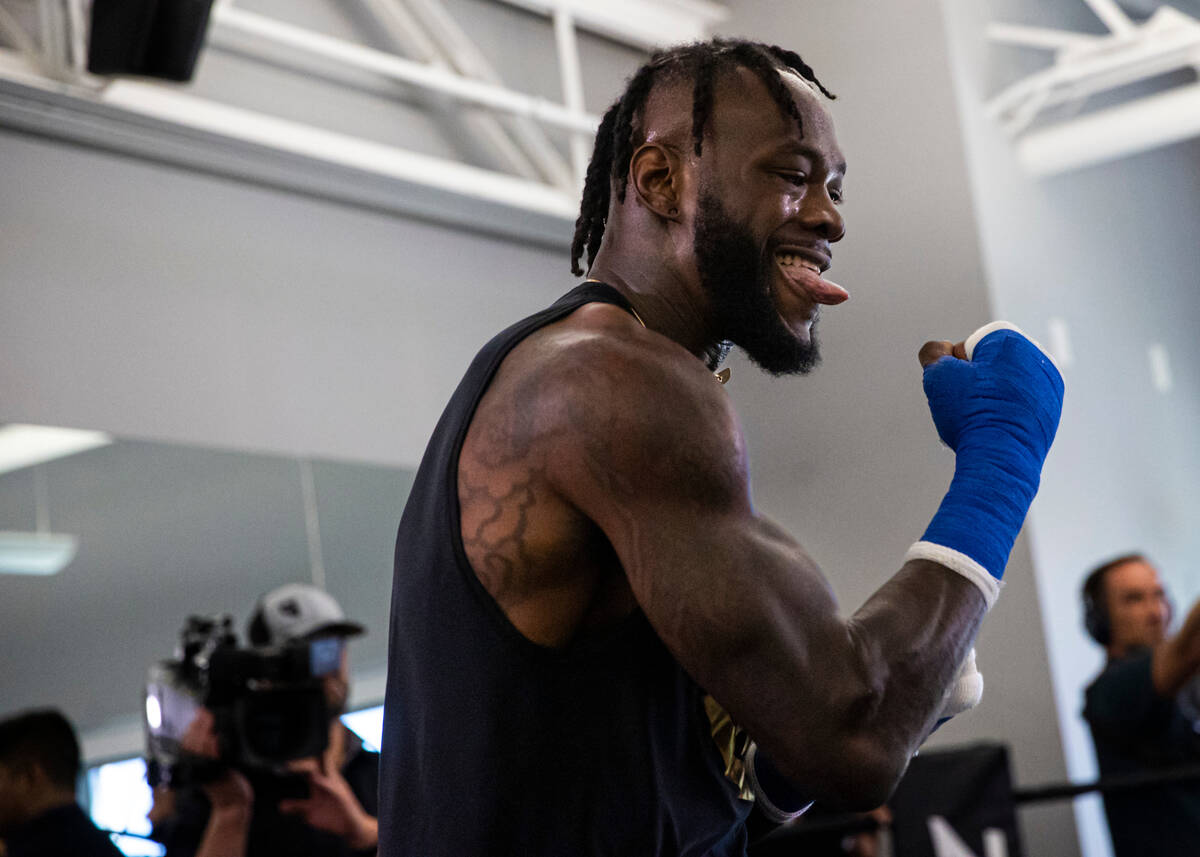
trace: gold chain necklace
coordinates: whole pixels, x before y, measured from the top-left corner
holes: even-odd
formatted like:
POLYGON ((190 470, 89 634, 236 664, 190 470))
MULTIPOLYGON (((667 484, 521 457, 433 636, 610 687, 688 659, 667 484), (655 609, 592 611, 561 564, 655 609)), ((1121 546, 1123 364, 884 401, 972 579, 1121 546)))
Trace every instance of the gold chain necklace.
MULTIPOLYGON (((728 366, 716 372, 712 373, 717 382, 722 385, 726 384, 729 380, 731 376, 731 370, 728 366)), ((628 309, 635 319, 643 328, 648 330, 648 327, 637 311, 630 302, 628 309)), ((601 281, 593 278, 588 278, 584 282, 608 285, 601 281)))

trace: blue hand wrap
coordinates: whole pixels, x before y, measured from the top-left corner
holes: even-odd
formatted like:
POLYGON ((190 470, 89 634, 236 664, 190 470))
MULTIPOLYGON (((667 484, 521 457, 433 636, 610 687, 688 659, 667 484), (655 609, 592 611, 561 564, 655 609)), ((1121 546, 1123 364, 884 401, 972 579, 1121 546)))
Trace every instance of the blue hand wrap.
POLYGON ((1058 427, 1064 391, 1063 379, 1048 355, 1014 328, 989 326, 971 350, 972 341, 968 340, 968 361, 945 356, 925 368, 923 384, 939 436, 956 454, 956 471, 949 489, 921 542, 950 549, 971 559, 998 581, 1039 484, 1042 465, 1058 427))

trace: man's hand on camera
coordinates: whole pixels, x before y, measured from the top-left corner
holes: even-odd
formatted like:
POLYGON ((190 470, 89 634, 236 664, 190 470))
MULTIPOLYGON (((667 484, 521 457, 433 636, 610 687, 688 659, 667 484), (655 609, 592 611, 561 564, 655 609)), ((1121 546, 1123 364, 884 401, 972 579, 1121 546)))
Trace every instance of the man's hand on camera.
POLYGON ((307 775, 311 795, 305 799, 288 799, 279 802, 280 812, 300 814, 310 826, 333 833, 346 841, 352 848, 361 850, 376 847, 378 838, 378 822, 363 809, 345 778, 322 758, 299 760, 290 764, 290 770, 307 775))
MULTIPOLYGON (((254 793, 251 784, 240 772, 227 768, 218 778, 200 786, 211 803, 211 810, 203 837, 196 853, 196 857, 244 857, 247 837, 253 806, 254 793)), ((218 760, 220 754, 219 742, 214 729, 215 720, 211 712, 201 707, 181 738, 181 749, 190 755, 218 760)))
POLYGON ((218 739, 214 729, 215 719, 212 713, 204 707, 200 707, 181 738, 180 745, 181 750, 192 755, 216 760, 220 755, 218 739))
POLYGON ((252 808, 254 795, 252 786, 246 777, 236 770, 228 769, 222 776, 202 787, 212 806, 213 814, 237 815, 237 811, 243 811, 248 815, 248 810, 252 808))
MULTIPOLYGON (((219 815, 230 818, 237 817, 248 817, 253 803, 253 789, 246 777, 232 769, 227 769, 220 777, 201 786, 211 803, 214 816, 219 815)), ((181 750, 195 756, 214 759, 219 758, 219 743, 214 728, 215 720, 213 715, 208 709, 201 707, 181 738, 181 750)))
POLYGON ((195 857, 246 857, 247 841, 253 807, 253 790, 247 779, 240 773, 230 769, 218 779, 202 786, 211 803, 211 812, 195 857))

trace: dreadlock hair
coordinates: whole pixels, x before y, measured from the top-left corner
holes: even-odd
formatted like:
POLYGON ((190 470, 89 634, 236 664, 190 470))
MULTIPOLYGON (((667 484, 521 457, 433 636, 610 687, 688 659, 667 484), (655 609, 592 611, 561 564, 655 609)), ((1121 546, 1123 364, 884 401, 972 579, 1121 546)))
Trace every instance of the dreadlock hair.
POLYGON ((576 276, 584 273, 579 261, 586 250, 588 267, 593 263, 603 238, 613 187, 620 202, 624 202, 630 163, 635 144, 634 123, 655 84, 662 80, 689 79, 693 82, 692 137, 696 156, 701 154, 703 136, 712 111, 715 82, 721 72, 744 67, 757 75, 783 113, 793 119, 803 135, 802 119, 789 90, 778 73, 779 69, 789 69, 814 85, 829 99, 836 97, 820 83, 811 69, 797 53, 779 47, 745 40, 714 39, 710 41, 692 43, 657 52, 629 80, 623 94, 607 110, 597 131, 593 154, 587 170, 579 215, 571 248, 571 270, 576 276))

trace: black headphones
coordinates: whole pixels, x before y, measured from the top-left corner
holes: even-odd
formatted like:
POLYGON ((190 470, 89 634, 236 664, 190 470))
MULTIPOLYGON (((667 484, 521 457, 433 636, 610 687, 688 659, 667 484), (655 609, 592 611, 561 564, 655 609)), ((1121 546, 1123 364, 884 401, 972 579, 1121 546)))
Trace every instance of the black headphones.
POLYGON ((1082 593, 1084 613, 1084 626, 1089 635, 1100 645, 1108 646, 1111 641, 1111 624, 1106 603, 1103 582, 1104 574, 1108 571, 1108 567, 1104 567, 1093 573, 1085 581, 1082 593))

